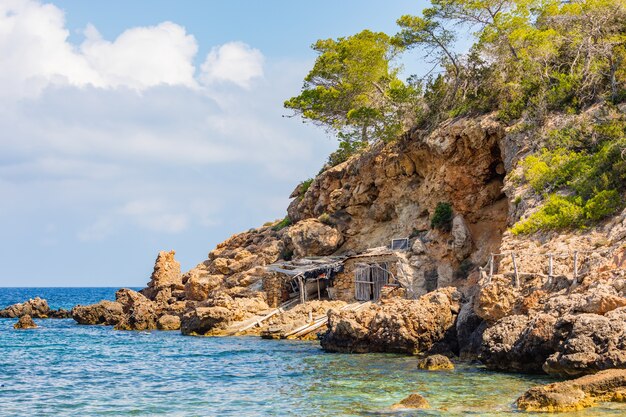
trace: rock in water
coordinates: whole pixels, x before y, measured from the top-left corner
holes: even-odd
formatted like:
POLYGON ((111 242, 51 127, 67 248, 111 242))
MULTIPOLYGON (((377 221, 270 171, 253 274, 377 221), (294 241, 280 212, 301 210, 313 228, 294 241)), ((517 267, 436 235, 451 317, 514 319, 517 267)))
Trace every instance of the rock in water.
POLYGON ((397 409, 406 408, 419 409, 430 408, 428 401, 421 395, 417 393, 413 393, 398 403, 393 405, 391 409, 397 409))
POLYGON ((524 411, 555 412, 574 411, 589 407, 603 401, 624 401, 626 397, 626 369, 613 369, 602 371, 593 375, 584 376, 577 379, 532 388, 522 395, 517 401, 517 406, 524 411))
POLYGON ((418 361, 418 369, 433 371, 442 370, 454 370, 454 365, 449 358, 443 355, 435 354, 437 355, 431 355, 418 361))
POLYGON ((77 323, 87 325, 94 325, 98 324, 107 325, 117 325, 123 318, 123 309, 121 303, 104 300, 92 305, 83 306, 78 305, 73 308, 71 312, 72 317, 77 323))
POLYGON ((0 317, 11 318, 21 317, 27 315, 37 318, 47 318, 51 310, 50 309, 46 300, 39 297, 34 298, 22 303, 15 304, 6 308, 6 309, 0 311, 0 317))
POLYGON ((121 321, 115 325, 115 329, 120 330, 152 330, 157 328, 157 317, 155 303, 150 300, 141 293, 128 289, 123 288, 116 292, 116 301, 122 305, 123 313, 123 317, 121 321))
POLYGON ((18 322, 13 325, 14 329, 30 329, 39 327, 34 323, 34 322, 31 316, 29 315, 24 315, 19 318, 18 322))
POLYGON ((437 343, 443 341, 454 328, 455 318, 459 311, 460 294, 451 286, 427 294, 416 300, 391 299, 380 304, 374 304, 369 308, 358 312, 330 310, 328 314, 328 330, 321 340, 322 349, 334 352, 351 352, 355 353, 376 352, 417 353, 427 351, 437 343))

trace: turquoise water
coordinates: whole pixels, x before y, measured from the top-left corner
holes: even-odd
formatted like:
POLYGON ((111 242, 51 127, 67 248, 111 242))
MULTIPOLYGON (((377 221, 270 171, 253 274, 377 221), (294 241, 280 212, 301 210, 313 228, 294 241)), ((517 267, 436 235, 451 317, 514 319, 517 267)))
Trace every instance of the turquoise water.
MULTIPOLYGON (((183 337, 177 332, 119 332, 103 326, 78 326, 71 320, 35 320, 42 328, 15 332, 11 327, 15 320, 0 318, 0 416, 500 416, 519 415, 512 406, 513 401, 530 386, 550 381, 544 378, 492 373, 476 366, 459 366, 454 372, 434 373, 417 371, 415 358, 390 355, 347 355, 323 353, 314 342, 277 341, 255 338, 203 338, 183 337), (432 409, 415 411, 393 411, 389 407, 412 392, 419 392, 429 400, 432 409)), ((49 303, 56 307, 67 307, 69 296, 84 304, 95 301, 93 288, 81 294, 79 289, 48 289, 49 303)), ((582 417, 626 415, 626 405, 608 404, 582 412, 561 415, 582 417)), ((0 300, 9 300, 8 289, 0 289, 0 300)), ((112 298, 115 290, 100 288, 100 293, 112 298)))

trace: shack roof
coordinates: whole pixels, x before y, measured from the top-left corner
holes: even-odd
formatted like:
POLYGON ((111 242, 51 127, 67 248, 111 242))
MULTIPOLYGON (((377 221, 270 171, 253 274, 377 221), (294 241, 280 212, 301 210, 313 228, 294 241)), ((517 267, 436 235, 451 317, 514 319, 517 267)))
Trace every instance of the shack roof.
POLYGON ((292 276, 302 275, 307 278, 329 270, 337 271, 343 268, 343 261, 347 258, 340 256, 328 256, 324 257, 314 257, 302 258, 290 261, 277 262, 266 266, 268 271, 281 273, 285 275, 292 276))

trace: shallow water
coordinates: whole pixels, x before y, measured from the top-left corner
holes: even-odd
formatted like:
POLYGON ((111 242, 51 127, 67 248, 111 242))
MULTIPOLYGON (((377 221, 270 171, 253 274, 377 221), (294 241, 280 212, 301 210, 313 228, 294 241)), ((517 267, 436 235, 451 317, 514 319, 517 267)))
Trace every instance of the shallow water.
MULTIPOLYGON (((119 332, 103 326, 78 326, 71 320, 35 320, 42 328, 15 332, 11 327, 15 320, 0 319, 0 416, 9 416, 350 416, 498 416, 519 415, 512 406, 513 401, 530 386, 550 381, 546 378, 493 373, 476 366, 459 366, 454 372, 426 372, 417 370, 415 358, 380 354, 357 355, 328 354, 321 351, 317 343, 264 340, 257 338, 205 338, 183 337, 177 332, 119 332), (429 400, 432 409, 406 412, 393 411, 388 407, 413 392, 419 392, 429 400)), ((608 404, 584 411, 559 416, 626 416, 626 405, 608 404)), ((66 301, 49 300, 51 305, 64 306, 66 301)), ((82 303, 94 302, 86 296, 82 303)))

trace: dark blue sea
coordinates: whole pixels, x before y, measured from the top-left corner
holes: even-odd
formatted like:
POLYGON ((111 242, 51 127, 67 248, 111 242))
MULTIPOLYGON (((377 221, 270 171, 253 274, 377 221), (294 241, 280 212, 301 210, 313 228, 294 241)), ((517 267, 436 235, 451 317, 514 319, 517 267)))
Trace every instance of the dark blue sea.
MULTIPOLYGON (((453 372, 425 372, 416 370, 416 359, 411 357, 379 354, 353 355, 323 353, 316 342, 278 341, 250 337, 234 338, 184 337, 178 332, 123 332, 104 326, 79 326, 72 320, 35 320, 41 328, 30 330, 13 330, 14 319, 0 319, 0 416, 369 416, 528 416, 515 412, 513 405, 515 399, 532 385, 550 381, 546 378, 488 372, 479 366, 461 365, 453 372), (404 411, 391 410, 390 406, 413 392, 419 392, 430 402, 431 408, 426 410, 404 411)), ((115 288, 0 288, 0 308, 36 296, 45 297, 53 308, 70 308, 76 304, 89 304, 104 299, 114 299, 115 288)), ((626 404, 607 404, 584 411, 558 416, 626 416, 626 404)))

